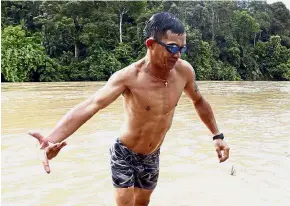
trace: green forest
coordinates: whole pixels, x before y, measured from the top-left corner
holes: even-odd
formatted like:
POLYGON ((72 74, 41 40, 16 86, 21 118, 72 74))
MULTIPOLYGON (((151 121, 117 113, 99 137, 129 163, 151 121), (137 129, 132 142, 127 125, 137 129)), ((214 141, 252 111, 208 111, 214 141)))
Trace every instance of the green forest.
POLYGON ((253 81, 290 81, 290 12, 282 2, 268 4, 264 1, 256 1, 244 0, 242 1, 21 1, 1 1, 1 82, 38 82, 61 81, 106 81, 115 72, 123 68, 144 56, 146 52, 145 40, 143 36, 143 29, 146 23, 153 14, 161 11, 165 11, 176 14, 186 27, 188 51, 181 57, 190 62, 196 72, 197 80, 223 80, 236 81, 240 80, 253 81))

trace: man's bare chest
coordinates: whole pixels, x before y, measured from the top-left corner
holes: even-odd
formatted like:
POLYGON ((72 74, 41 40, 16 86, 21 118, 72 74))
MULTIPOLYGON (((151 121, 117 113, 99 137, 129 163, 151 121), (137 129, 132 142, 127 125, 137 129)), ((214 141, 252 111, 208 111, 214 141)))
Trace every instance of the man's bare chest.
POLYGON ((124 95, 126 99, 126 103, 130 105, 132 109, 136 109, 142 112, 142 111, 147 112, 151 112, 157 114, 166 114, 174 109, 177 104, 184 89, 184 83, 175 81, 169 81, 167 85, 163 82, 152 82, 138 83, 131 87, 130 87, 128 92, 124 95))

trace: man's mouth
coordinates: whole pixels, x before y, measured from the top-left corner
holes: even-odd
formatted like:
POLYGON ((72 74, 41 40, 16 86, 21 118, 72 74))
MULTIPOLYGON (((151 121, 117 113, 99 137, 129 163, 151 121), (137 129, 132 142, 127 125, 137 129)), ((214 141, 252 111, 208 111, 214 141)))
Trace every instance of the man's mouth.
POLYGON ((175 64, 177 62, 175 61, 169 61, 171 60, 167 61, 171 64, 175 64))

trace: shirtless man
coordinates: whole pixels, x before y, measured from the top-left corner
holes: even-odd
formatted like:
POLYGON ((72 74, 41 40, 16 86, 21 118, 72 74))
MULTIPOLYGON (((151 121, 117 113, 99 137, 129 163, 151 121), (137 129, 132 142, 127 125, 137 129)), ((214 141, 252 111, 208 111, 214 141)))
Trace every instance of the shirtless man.
POLYGON ((229 158, 229 148, 223 140, 223 136, 220 132, 215 121, 212 109, 198 89, 195 79, 195 72, 189 63, 180 59, 181 55, 186 49, 186 35, 184 27, 178 18, 169 13, 162 13, 154 14, 147 23, 144 32, 146 39, 147 53, 144 58, 114 73, 103 88, 99 90, 93 95, 72 109, 63 117, 49 136, 44 138, 40 133, 33 132, 29 133, 39 140, 45 155, 43 163, 45 171, 50 172, 49 161, 67 144, 63 141, 72 134, 101 109, 105 108, 122 94, 125 108, 125 120, 121 134, 110 148, 112 181, 116 191, 115 195, 117 205, 122 206, 128 205, 132 206, 149 205, 150 196, 156 186, 159 172, 159 161, 160 147, 171 125, 175 109, 183 90, 191 100, 200 118, 212 133, 214 144, 220 163, 229 158))

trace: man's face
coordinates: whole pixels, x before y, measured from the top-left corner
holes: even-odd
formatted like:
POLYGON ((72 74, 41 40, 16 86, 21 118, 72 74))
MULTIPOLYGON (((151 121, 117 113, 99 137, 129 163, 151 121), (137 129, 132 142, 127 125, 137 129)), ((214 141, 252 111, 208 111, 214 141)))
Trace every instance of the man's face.
POLYGON ((186 45, 186 34, 181 34, 183 35, 172 33, 171 31, 167 31, 166 35, 158 42, 154 42, 155 44, 152 50, 152 54, 151 59, 153 63, 159 67, 165 68, 170 70, 173 69, 177 61, 181 56, 181 51, 179 51, 173 54, 166 49, 165 45, 175 45, 181 48, 186 45))

